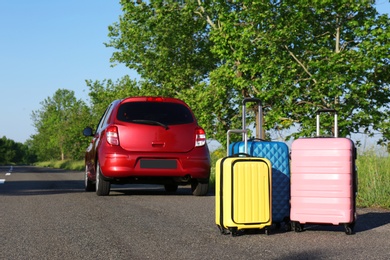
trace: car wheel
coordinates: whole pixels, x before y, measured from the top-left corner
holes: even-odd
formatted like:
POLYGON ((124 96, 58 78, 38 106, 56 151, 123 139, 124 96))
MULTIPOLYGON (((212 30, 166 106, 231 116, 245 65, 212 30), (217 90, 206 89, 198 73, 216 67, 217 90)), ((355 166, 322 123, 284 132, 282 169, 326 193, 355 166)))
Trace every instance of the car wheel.
POLYGON ((96 172, 96 194, 99 196, 105 196, 109 195, 110 189, 110 182, 107 181, 103 179, 99 163, 97 163, 96 172))
POLYGON ((88 168, 86 165, 85 170, 85 191, 89 192, 91 191, 95 191, 96 187, 93 182, 94 181, 89 180, 88 175, 88 168))
POLYGON ((176 184, 165 184, 164 187, 166 192, 172 193, 177 191, 178 187, 178 185, 176 184))
POLYGON ((192 194, 196 196, 202 196, 206 195, 208 191, 209 184, 208 180, 207 182, 201 182, 197 180, 193 180, 191 184, 192 194))

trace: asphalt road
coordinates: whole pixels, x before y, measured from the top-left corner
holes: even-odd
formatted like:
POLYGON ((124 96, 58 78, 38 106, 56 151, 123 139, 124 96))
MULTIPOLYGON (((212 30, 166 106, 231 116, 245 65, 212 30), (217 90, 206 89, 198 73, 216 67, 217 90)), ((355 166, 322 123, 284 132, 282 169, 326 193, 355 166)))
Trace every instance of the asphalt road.
POLYGON ((214 196, 212 192, 206 197, 191 196, 189 187, 180 188, 176 194, 166 194, 161 186, 114 186, 110 196, 100 198, 94 193, 83 192, 83 173, 52 169, 14 166, 12 170, 8 167, 0 167, 0 259, 171 259, 355 259, 390 259, 390 211, 370 208, 358 210, 359 215, 354 234, 349 236, 345 234, 343 227, 325 226, 307 226, 304 232, 299 233, 280 230, 272 230, 270 235, 265 235, 263 231, 247 233, 241 236, 221 235, 215 223, 214 196))

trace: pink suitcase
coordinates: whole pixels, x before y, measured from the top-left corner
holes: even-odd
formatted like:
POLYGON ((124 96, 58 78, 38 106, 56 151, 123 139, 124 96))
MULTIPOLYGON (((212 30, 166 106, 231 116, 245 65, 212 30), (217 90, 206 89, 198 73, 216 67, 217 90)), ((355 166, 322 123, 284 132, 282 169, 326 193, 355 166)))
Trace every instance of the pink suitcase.
POLYGON ((298 232, 303 231, 303 224, 310 223, 321 224, 344 225, 346 234, 352 234, 356 219, 356 209, 357 177, 355 164, 356 154, 356 149, 352 140, 345 138, 337 138, 337 112, 334 110, 319 110, 317 113, 317 137, 311 138, 303 138, 295 140, 292 144, 291 151, 291 210, 290 214, 292 229, 298 232), (321 112, 333 112, 335 116, 335 137, 320 137, 319 116, 321 112))

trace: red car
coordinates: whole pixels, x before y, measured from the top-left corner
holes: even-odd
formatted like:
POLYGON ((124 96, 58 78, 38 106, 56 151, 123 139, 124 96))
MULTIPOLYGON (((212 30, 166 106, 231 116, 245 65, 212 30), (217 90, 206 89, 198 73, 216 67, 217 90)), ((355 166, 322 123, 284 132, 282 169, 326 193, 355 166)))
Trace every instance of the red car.
POLYGON ((110 104, 101 118, 95 132, 90 127, 86 127, 82 133, 86 136, 93 136, 92 140, 86 151, 85 160, 85 191, 96 191, 97 195, 102 196, 109 195, 111 184, 139 183, 146 184, 162 184, 167 192, 175 192, 179 185, 191 185, 193 195, 200 196, 205 195, 208 191, 210 172, 210 156, 206 140, 205 130, 199 126, 193 113, 187 104, 181 100, 174 98, 152 97, 129 97, 121 100, 116 100, 110 104))

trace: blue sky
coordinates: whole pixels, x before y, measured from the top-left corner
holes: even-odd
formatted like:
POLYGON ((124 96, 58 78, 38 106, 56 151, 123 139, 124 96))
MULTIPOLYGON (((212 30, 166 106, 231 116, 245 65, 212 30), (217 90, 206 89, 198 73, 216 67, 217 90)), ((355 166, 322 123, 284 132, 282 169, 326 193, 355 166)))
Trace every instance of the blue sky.
POLYGON ((106 0, 68 0, 64 1, 54 0, 22 0, 16 1, 0 0, 0 112, 0 137, 4 136, 17 142, 23 142, 36 132, 32 125, 31 114, 42 107, 40 103, 48 97, 52 97, 58 89, 66 89, 73 90, 77 98, 87 101, 88 91, 85 80, 89 79, 96 80, 111 79, 115 80, 127 74, 133 77, 137 75, 121 64, 113 68, 109 60, 114 49, 105 47, 103 43, 109 41, 107 27, 118 20, 121 10, 120 1, 106 0))
MULTIPOLYGON (((64 89, 73 90, 77 98, 88 102, 88 89, 84 80, 118 79, 126 75, 137 79, 137 74, 120 64, 113 68, 109 60, 114 50, 104 46, 104 42, 109 42, 107 26, 117 21, 121 11, 120 1, 108 0, 21 0, 17 1, 7 0, 0 0, 0 138, 4 136, 17 142, 25 142, 35 131, 31 117, 32 112, 41 109, 40 102, 53 95, 58 89, 64 89)), ((390 5, 388 0, 377 0, 377 9, 382 13, 390 13, 390 5)))

